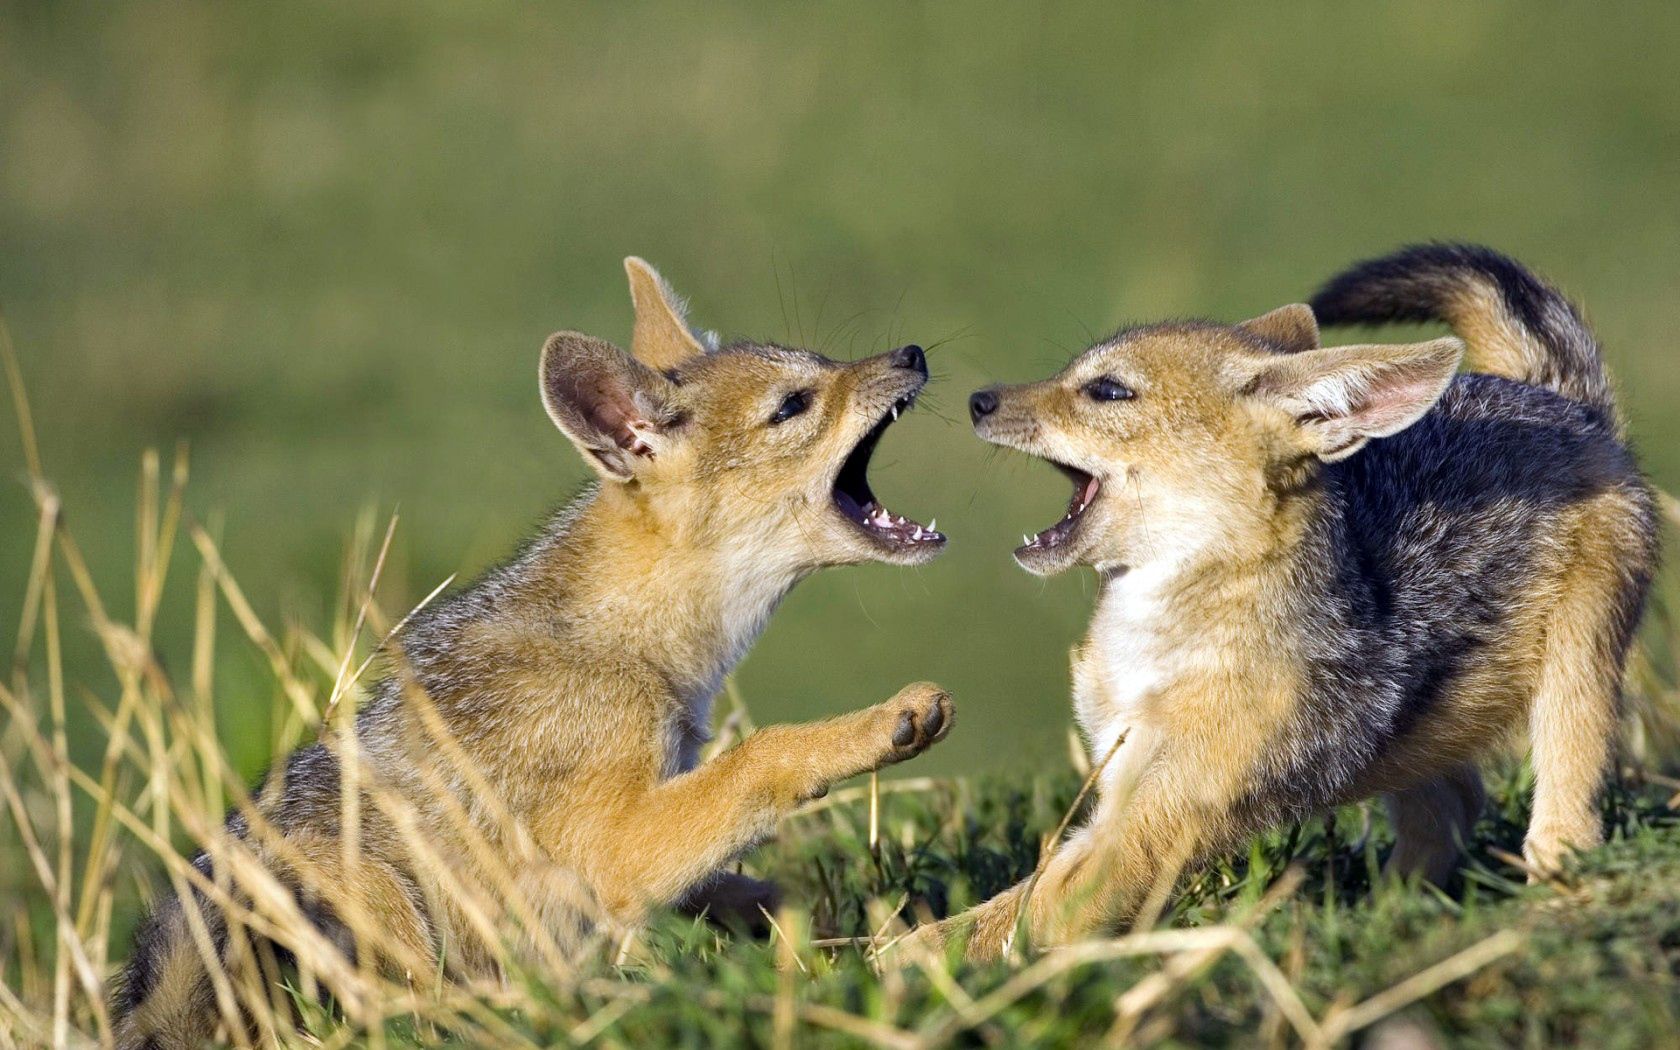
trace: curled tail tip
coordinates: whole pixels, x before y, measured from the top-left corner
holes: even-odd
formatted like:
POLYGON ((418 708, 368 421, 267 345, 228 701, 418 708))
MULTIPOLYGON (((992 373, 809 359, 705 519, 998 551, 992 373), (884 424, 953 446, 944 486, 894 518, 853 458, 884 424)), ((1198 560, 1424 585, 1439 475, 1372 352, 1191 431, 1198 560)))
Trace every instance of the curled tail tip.
POLYGON ((1392 323, 1446 322, 1470 344, 1470 369, 1548 389, 1616 417, 1613 394, 1594 337, 1577 310, 1564 295, 1513 258, 1483 245, 1449 242, 1413 244, 1354 264, 1327 281, 1309 301, 1317 318, 1324 325, 1372 325, 1392 323))
POLYGON ((1369 325, 1440 320, 1448 306, 1448 297, 1461 290, 1466 281, 1478 276, 1493 280, 1503 288, 1513 279, 1544 287, 1516 261, 1486 246, 1461 242, 1435 241, 1406 245, 1391 252, 1357 261, 1326 281, 1308 301, 1321 325, 1369 325))

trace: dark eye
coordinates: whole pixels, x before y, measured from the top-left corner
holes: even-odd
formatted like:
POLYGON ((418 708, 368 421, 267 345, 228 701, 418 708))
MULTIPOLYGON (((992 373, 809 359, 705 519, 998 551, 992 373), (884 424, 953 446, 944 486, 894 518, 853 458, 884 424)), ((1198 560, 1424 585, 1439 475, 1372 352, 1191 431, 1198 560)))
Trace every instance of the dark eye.
POLYGON ((810 402, 810 396, 808 391, 796 391, 786 397, 769 420, 770 425, 778 425, 802 413, 808 409, 810 402))
POLYGON ((1087 383, 1084 389, 1088 396, 1094 400, 1103 402, 1129 400, 1136 396, 1132 389, 1108 377, 1103 377, 1087 383))

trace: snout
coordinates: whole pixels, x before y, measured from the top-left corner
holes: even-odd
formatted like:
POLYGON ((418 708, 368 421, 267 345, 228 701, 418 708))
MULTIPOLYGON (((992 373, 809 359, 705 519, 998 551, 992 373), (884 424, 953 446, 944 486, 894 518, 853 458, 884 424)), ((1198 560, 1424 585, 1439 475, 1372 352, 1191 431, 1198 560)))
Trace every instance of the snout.
POLYGON ((925 378, 929 375, 925 353, 919 345, 909 344, 891 352, 891 362, 894 367, 902 368, 915 371, 925 378))
POLYGON ((977 390, 969 396, 968 406, 974 434, 983 441, 1016 449, 1040 456, 1043 451, 1038 447, 1044 429, 1042 425, 1039 393, 1033 385, 1020 386, 999 384, 977 390))

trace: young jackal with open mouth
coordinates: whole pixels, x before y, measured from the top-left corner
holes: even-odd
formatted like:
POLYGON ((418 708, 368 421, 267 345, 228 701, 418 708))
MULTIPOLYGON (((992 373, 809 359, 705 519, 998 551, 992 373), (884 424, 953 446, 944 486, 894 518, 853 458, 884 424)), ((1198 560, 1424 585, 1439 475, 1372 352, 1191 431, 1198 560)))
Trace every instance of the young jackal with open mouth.
POLYGON ((1097 771, 1093 812, 1032 880, 921 936, 936 942, 969 929, 972 956, 998 955, 1023 917, 1038 945, 1124 926, 1159 903, 1182 868, 1274 824, 1382 793, 1398 834, 1389 869, 1443 880, 1483 803, 1475 762, 1526 723, 1536 788, 1524 856, 1537 872, 1602 839, 1596 800, 1613 752, 1621 671, 1658 552, 1652 495, 1629 452, 1595 342, 1573 307, 1516 263, 1483 248, 1428 245, 1362 264, 1333 279, 1315 299, 1240 324, 1168 323, 1122 330, 1043 382, 978 391, 970 401, 977 435, 1050 461, 1074 481, 1067 516, 1016 549, 1017 562, 1037 575, 1090 565, 1102 580, 1094 621, 1073 658, 1075 709, 1097 771), (1318 324, 1445 320, 1459 335, 1411 345, 1319 346, 1318 324))
POLYGON ((955 714, 949 697, 931 684, 912 685, 879 705, 814 724, 767 727, 702 764, 714 693, 783 597, 799 579, 824 566, 878 561, 915 566, 937 555, 946 538, 881 507, 865 476, 875 443, 926 384, 925 355, 914 345, 848 364, 769 343, 722 345, 689 329, 681 305, 645 262, 626 260, 636 313, 631 353, 574 331, 552 335, 542 351, 539 384, 549 415, 601 476, 599 485, 556 516, 518 556, 450 599, 417 615, 398 637, 395 671, 359 713, 351 739, 297 750, 228 824, 229 844, 194 861, 202 877, 188 906, 173 898, 144 927, 117 1004, 125 1047, 199 1046, 221 1020, 237 1035, 251 1004, 230 1001, 203 961, 223 971, 255 970, 259 996, 275 977, 274 965, 315 932, 353 959, 412 975, 493 972, 493 938, 576 945, 581 934, 632 927, 650 908, 678 901, 745 908, 771 903, 770 887, 719 869, 772 831, 779 819, 836 781, 909 758, 946 736, 955 714), (232 879, 227 896, 281 927, 290 901, 310 928, 251 944, 249 929, 234 926, 207 894, 232 879), (484 895, 521 905, 485 927, 484 895), (250 856, 245 868, 218 858, 250 856), (282 893, 261 894, 270 878, 282 893))

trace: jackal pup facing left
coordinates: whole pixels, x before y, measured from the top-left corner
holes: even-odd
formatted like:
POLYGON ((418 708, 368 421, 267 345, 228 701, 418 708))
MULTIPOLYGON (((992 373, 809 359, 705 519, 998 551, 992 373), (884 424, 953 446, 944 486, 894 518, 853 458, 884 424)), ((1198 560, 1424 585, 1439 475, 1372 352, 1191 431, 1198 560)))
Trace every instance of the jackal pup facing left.
POLYGON ((1423 245, 1352 267, 1313 299, 1236 325, 1194 321, 1127 328, 1040 382, 977 391, 970 408, 979 437, 1049 460, 1074 481, 1067 515, 1017 548, 1016 561, 1038 575, 1089 565, 1101 580, 1096 613, 1073 663, 1075 711, 1099 774, 1092 816, 1030 880, 923 940, 972 925, 971 955, 1000 953, 1022 914, 1041 945, 1126 925, 1165 896, 1181 867, 1232 847, 1267 826, 1375 795, 1386 795, 1397 835, 1390 868, 1440 881, 1449 873, 1483 802, 1476 762, 1526 728, 1535 770, 1534 806, 1524 850, 1530 868, 1542 871, 1602 839, 1596 796, 1612 757, 1622 667, 1657 556, 1654 498, 1633 461, 1594 337, 1566 299, 1514 261, 1479 246, 1423 245), (1420 321, 1446 322, 1458 335, 1407 345, 1320 346, 1318 323, 1420 321))
MULTIPOLYGON (((865 477, 873 446, 928 381, 925 355, 914 345, 848 364, 765 342, 717 343, 689 328, 680 303, 645 262, 626 260, 635 309, 632 354, 575 331, 552 335, 542 351, 539 385, 548 414, 600 475, 599 486, 559 513, 515 559, 418 617, 401 632, 395 669, 356 718, 359 840, 345 848, 343 746, 299 749, 257 790, 253 813, 235 812, 227 825, 315 926, 353 957, 412 974, 493 972, 488 932, 451 891, 451 882, 508 890, 529 903, 545 933, 563 944, 587 928, 621 928, 699 888, 715 903, 768 903, 767 886, 719 871, 803 801, 824 793, 832 782, 911 757, 945 736, 955 715, 947 694, 921 683, 876 706, 818 723, 767 727, 701 765, 714 693, 783 597, 801 577, 825 566, 875 561, 920 565, 944 547, 942 534, 884 510, 865 477)), ((253 983, 267 988, 283 939, 254 954, 202 893, 166 902, 143 929, 117 1005, 125 1047, 199 1046, 223 1020, 237 1038, 243 1006, 220 1001, 201 956, 214 950, 219 968, 270 964, 253 983)), ((204 876, 230 877, 202 853, 194 864, 204 876)))

